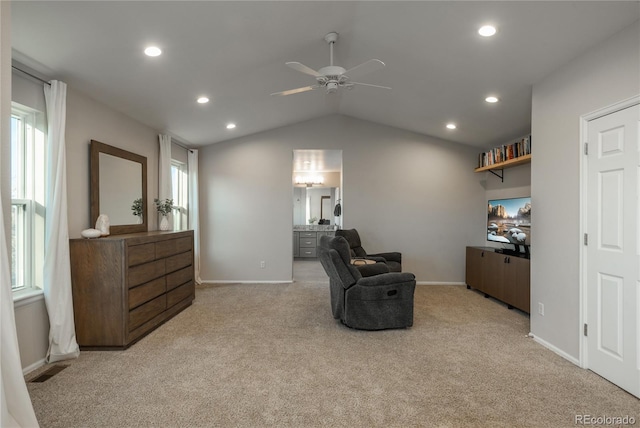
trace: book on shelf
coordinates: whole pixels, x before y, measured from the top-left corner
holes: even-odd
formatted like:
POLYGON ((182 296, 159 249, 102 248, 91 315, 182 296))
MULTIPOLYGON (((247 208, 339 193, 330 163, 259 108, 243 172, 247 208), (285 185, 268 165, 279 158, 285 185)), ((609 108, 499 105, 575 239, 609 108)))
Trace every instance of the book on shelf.
POLYGON ((531 134, 513 143, 499 146, 478 155, 478 168, 492 165, 500 163, 520 157, 531 154, 531 134))

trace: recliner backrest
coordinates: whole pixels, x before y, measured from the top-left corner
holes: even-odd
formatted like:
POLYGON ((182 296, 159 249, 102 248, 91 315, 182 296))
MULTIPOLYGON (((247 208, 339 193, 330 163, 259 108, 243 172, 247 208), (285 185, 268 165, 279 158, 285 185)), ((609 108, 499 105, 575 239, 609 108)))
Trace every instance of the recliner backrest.
POLYGON ((336 236, 344 237, 347 241, 353 257, 365 257, 367 254, 363 247, 362 248, 360 237, 358 231, 355 229, 350 229, 346 230, 342 229, 335 232, 336 236))
POLYGON ((351 263, 351 259, 348 242, 342 237, 332 237, 324 235, 320 237, 320 243, 319 248, 321 263, 327 274, 332 279, 340 281, 345 289, 350 287, 363 277, 358 270, 351 263))

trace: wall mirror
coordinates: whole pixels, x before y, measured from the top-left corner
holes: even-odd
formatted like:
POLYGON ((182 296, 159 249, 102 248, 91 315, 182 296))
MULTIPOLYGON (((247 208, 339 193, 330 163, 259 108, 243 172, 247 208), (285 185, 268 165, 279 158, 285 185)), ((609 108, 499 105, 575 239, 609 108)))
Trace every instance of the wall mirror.
POLYGON ((334 209, 337 203, 341 202, 342 172, 342 150, 299 149, 293 151, 293 171, 292 175, 293 193, 293 228, 306 227, 320 224, 341 227, 343 216, 334 216, 334 209))
POLYGON ((91 139, 90 152, 90 175, 91 179, 90 190, 90 202, 91 228, 95 225, 96 221, 100 214, 106 214, 110 219, 110 234, 118 234, 148 231, 147 209, 147 158, 143 156, 96 141, 91 139), (136 215, 134 205, 141 205, 140 215, 136 215))

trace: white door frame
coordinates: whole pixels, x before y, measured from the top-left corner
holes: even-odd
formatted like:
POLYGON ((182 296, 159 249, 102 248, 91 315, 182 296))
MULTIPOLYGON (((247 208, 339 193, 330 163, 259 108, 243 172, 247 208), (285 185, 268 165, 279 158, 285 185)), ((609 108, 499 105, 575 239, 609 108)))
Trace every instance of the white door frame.
POLYGON ((580 336, 579 347, 579 357, 580 367, 584 368, 588 368, 588 356, 586 351, 587 343, 587 339, 583 333, 583 327, 587 320, 587 305, 586 294, 587 286, 586 276, 587 247, 582 243, 583 237, 587 230, 587 198, 588 182, 587 178, 588 168, 587 156, 585 155, 584 148, 587 139, 589 122, 599 118, 633 106, 640 103, 640 95, 635 96, 594 111, 580 117, 580 130, 579 149, 582 154, 580 157, 580 179, 581 183, 580 198, 580 260, 579 283, 580 281, 579 294, 580 307, 579 314, 580 321, 578 332, 580 336))

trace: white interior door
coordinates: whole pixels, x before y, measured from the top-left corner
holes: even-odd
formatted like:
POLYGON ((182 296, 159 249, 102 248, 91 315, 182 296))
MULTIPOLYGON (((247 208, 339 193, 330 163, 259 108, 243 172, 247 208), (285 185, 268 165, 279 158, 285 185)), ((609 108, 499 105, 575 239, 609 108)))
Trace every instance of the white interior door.
POLYGON ((586 251, 586 320, 588 325, 587 344, 587 367, 595 372, 636 396, 640 397, 640 319, 638 313, 640 305, 640 208, 639 204, 640 172, 640 146, 639 141, 640 107, 636 105, 588 122, 587 199, 587 221, 588 243, 586 251))

